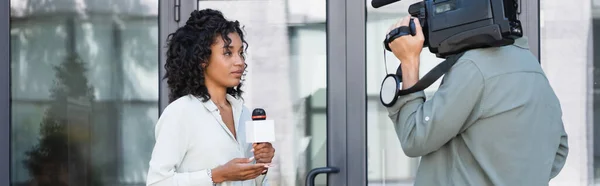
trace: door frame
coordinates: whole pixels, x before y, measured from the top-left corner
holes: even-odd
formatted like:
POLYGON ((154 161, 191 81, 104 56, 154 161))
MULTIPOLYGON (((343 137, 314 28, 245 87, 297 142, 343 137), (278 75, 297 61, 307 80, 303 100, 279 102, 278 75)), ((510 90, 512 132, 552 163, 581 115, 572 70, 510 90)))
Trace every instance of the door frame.
POLYGON ((349 0, 345 1, 327 0, 327 9, 327 166, 339 168, 340 172, 327 175, 328 185, 367 185, 367 154, 366 107, 367 101, 366 96, 366 0, 349 0))
POLYGON ((11 153, 10 143, 11 135, 10 123, 11 117, 10 110, 10 95, 11 91, 10 84, 11 79, 10 72, 10 1, 2 1, 0 4, 0 11, 4 15, 0 17, 0 185, 10 185, 11 153))
POLYGON ((541 50, 540 45, 541 41, 540 34, 540 0, 519 0, 519 13, 518 17, 522 24, 523 28, 524 34, 528 39, 530 50, 541 62, 541 50))
POLYGON ((166 80, 162 78, 165 76, 166 71, 164 67, 166 62, 167 43, 167 39, 169 34, 174 32, 180 27, 184 25, 186 19, 196 7, 196 0, 159 0, 159 55, 159 78, 159 116, 169 103, 169 89, 166 80))

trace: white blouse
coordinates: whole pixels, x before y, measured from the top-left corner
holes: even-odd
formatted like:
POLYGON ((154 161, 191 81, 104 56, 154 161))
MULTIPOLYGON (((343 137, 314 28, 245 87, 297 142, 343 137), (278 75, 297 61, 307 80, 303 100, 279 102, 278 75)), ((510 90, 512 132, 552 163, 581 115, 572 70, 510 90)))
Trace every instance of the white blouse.
MULTIPOLYGON (((222 120, 218 108, 212 101, 202 102, 200 98, 189 95, 180 98, 168 105, 160 117, 155 128, 155 137, 156 141, 149 164, 149 169, 146 185, 151 186, 213 186, 212 181, 207 171, 224 164, 235 158, 249 158, 253 156, 251 149, 252 144, 245 141, 245 122, 251 119, 251 114, 242 101, 227 94, 227 99, 232 106, 235 127, 238 141, 233 135, 222 120)), ((253 180, 226 182, 217 185, 228 186, 246 186, 269 185, 265 175, 262 175, 253 180)))

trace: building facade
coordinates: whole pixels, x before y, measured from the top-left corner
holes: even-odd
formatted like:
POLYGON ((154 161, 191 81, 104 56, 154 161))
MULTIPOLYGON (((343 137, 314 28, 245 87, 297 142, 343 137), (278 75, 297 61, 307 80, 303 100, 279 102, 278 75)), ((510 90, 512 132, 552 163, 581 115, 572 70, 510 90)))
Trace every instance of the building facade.
MULTIPOLYGON (((227 18, 239 20, 244 26, 249 45, 247 62, 249 66, 244 88, 245 103, 250 109, 262 107, 276 123, 277 135, 275 165, 269 172, 270 185, 304 185, 310 173, 327 167, 338 168, 339 172, 318 174, 315 180, 316 185, 412 185, 419 158, 408 158, 403 153, 386 110, 379 102, 379 86, 384 76, 397 68, 398 62, 391 53, 385 54, 381 44, 388 28, 407 13, 408 6, 418 0, 406 0, 378 9, 371 8, 370 0, 252 0, 212 1, 178 0, 11 0, 0 4, 0 68, 0 185, 23 185, 64 182, 70 185, 145 185, 148 163, 154 142, 154 125, 168 102, 168 91, 163 78, 167 35, 183 25, 192 10, 210 8, 222 11, 227 18)), ((594 33, 600 33, 599 21, 600 1, 519 0, 521 19, 533 53, 538 57, 561 101, 564 122, 569 138, 570 153, 564 169, 550 185, 594 185, 600 176, 600 128, 595 116, 600 114, 599 91, 596 54, 597 40, 594 33)), ((422 76, 441 61, 425 49, 422 55, 422 76)), ((425 91, 429 97, 435 93, 438 82, 425 91)))

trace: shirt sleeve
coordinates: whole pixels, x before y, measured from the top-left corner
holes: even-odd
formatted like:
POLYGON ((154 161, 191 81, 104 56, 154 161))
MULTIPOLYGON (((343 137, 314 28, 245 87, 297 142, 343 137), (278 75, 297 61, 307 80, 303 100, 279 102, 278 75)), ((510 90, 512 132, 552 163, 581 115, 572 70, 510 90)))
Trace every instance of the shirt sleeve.
POLYGON ((553 166, 551 172, 550 179, 551 179, 557 176, 560 171, 561 171, 565 164, 569 149, 568 146, 568 138, 566 133, 563 128, 562 133, 560 140, 560 143, 554 159, 553 166))
POLYGON ((470 60, 460 59, 445 76, 442 84, 430 100, 425 101, 425 95, 423 91, 401 96, 393 106, 388 108, 389 116, 394 123, 396 132, 404 152, 408 157, 416 157, 425 155, 437 150, 451 139, 457 135, 468 120, 481 98, 484 88, 484 79, 482 74, 478 67, 470 60))
POLYGON ((147 177, 147 186, 212 186, 212 180, 208 175, 208 169, 192 172, 186 172, 180 173, 176 172, 176 167, 179 167, 186 153, 188 144, 188 138, 183 120, 182 111, 176 107, 167 107, 159 119, 155 128, 155 136, 156 142, 151 157, 149 165, 149 171, 147 177))

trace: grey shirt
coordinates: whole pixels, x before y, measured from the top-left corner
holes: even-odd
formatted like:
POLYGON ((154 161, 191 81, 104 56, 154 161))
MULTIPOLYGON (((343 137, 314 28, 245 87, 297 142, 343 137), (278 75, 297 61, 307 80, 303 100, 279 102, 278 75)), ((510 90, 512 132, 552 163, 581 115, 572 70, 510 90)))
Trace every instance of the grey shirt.
POLYGON ((395 124, 396 132, 406 156, 421 158, 414 185, 438 186, 442 185, 481 186, 493 185, 498 186, 515 186, 524 185, 529 186, 548 185, 549 180, 556 176, 563 167, 568 153, 567 136, 563 127, 561 106, 538 61, 529 50, 526 38, 520 38, 512 45, 502 47, 470 50, 464 54, 444 77, 439 88, 432 98, 426 101, 424 92, 418 92, 400 97, 396 104, 388 109, 390 117, 395 124))

